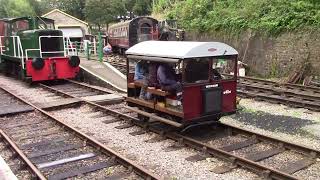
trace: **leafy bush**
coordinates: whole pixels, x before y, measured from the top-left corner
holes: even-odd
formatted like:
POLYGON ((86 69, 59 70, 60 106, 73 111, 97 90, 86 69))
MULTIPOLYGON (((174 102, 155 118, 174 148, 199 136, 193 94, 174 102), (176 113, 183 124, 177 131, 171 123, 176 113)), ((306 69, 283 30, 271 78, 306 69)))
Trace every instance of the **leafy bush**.
POLYGON ((240 31, 250 29, 275 34, 285 31, 300 29, 316 29, 320 27, 320 5, 319 0, 292 0, 288 1, 284 0, 214 0, 180 0, 159 0, 154 3, 154 7, 153 9, 155 13, 162 13, 164 12, 167 18, 178 19, 183 27, 190 30, 204 31, 221 30, 240 31))

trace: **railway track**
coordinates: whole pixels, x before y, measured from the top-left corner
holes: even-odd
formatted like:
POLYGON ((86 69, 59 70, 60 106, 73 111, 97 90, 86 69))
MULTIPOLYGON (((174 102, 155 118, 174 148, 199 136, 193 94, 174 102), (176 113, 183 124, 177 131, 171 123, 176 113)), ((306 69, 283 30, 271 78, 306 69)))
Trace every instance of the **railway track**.
MULTIPOLYGON (((14 152, 15 156, 19 156, 19 159, 24 162, 33 177, 40 179, 64 179, 76 177, 82 179, 101 178, 99 179, 114 178, 143 179, 160 179, 157 176, 111 149, 85 134, 59 120, 43 109, 51 109, 52 112, 55 107, 35 105, 16 95, 12 92, 2 87, 1 93, 1 99, 6 99, 6 106, 2 106, 0 113, 0 127, 1 141, 14 152), (112 173, 109 169, 112 168, 112 173)), ((19 163, 12 163, 13 169, 20 169, 13 166, 19 165, 19 163)), ((74 103, 78 103, 76 100, 74 103)))
POLYGON ((238 85, 238 95, 246 97, 254 98, 260 100, 264 100, 275 103, 279 103, 287 105, 293 107, 302 108, 306 108, 313 111, 320 111, 320 88, 315 87, 298 85, 294 84, 282 84, 272 81, 249 77, 240 77, 238 85))
POLYGON ((211 128, 212 135, 205 135, 207 138, 201 138, 197 135, 178 133, 167 126, 156 121, 148 122, 143 122, 136 118, 131 109, 123 104, 116 106, 103 106, 87 100, 75 96, 55 86, 42 85, 42 87, 47 89, 62 96, 66 96, 70 98, 75 98, 92 107, 96 111, 101 112, 98 117, 109 116, 111 115, 115 118, 105 121, 105 123, 113 123, 121 121, 126 123, 115 128, 124 129, 134 126, 139 126, 141 129, 130 134, 134 136, 142 134, 150 131, 160 135, 151 141, 161 141, 168 138, 177 141, 175 145, 167 149, 168 151, 175 150, 187 147, 191 147, 199 151, 193 156, 188 157, 186 160, 191 161, 200 161, 212 156, 220 158, 226 161, 226 165, 220 166, 212 170, 217 173, 224 173, 240 167, 250 170, 265 178, 280 179, 299 179, 299 172, 312 166, 318 163, 320 152, 317 150, 305 147, 275 139, 259 134, 228 125, 224 124, 217 125, 213 131, 211 128), (294 158, 284 162, 277 162, 278 157, 285 156, 290 153, 294 158), (231 139, 239 139, 235 141, 231 139))

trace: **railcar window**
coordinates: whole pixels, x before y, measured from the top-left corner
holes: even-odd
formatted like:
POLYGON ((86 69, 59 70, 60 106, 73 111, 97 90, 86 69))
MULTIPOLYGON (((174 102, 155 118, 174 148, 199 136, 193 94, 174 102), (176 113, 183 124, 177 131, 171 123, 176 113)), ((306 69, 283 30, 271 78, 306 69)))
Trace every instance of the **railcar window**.
POLYGON ((195 83, 208 82, 209 80, 209 59, 202 58, 198 58, 196 59, 186 60, 184 64, 185 65, 184 70, 185 68, 185 79, 187 83, 195 83))
POLYGON ((235 64, 234 59, 213 59, 212 62, 212 68, 213 76, 213 80, 228 79, 232 79, 235 71, 235 64))

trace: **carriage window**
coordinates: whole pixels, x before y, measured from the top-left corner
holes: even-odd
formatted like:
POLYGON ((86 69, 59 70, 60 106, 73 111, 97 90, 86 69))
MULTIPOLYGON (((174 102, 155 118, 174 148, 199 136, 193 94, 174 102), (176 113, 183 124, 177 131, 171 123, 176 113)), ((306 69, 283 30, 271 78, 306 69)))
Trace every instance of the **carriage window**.
POLYGON ((151 32, 152 27, 148 24, 146 23, 145 23, 141 25, 141 34, 150 34, 151 32))
POLYGON ((232 79, 235 71, 235 60, 233 59, 213 59, 212 66, 213 80, 228 79, 232 79))
POLYGON ((209 80, 209 59, 201 58, 196 58, 198 59, 194 59, 186 60, 184 64, 185 65, 184 69, 185 69, 185 79, 187 83, 195 83, 208 82, 209 80))
POLYGON ((147 23, 145 23, 141 25, 140 28, 140 34, 137 36, 139 36, 138 38, 138 42, 141 42, 151 40, 152 38, 151 31, 152 33, 152 27, 147 23))

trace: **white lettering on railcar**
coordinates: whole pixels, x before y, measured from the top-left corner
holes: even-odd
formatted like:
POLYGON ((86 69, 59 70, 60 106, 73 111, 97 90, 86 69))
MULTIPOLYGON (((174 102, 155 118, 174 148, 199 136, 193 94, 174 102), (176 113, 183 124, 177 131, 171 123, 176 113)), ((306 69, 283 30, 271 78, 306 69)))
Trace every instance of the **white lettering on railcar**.
POLYGON ((218 84, 214 84, 212 85, 206 85, 207 90, 208 89, 211 88, 218 87, 218 84))
POLYGON ((223 93, 224 95, 231 94, 233 92, 230 90, 225 90, 223 93))

